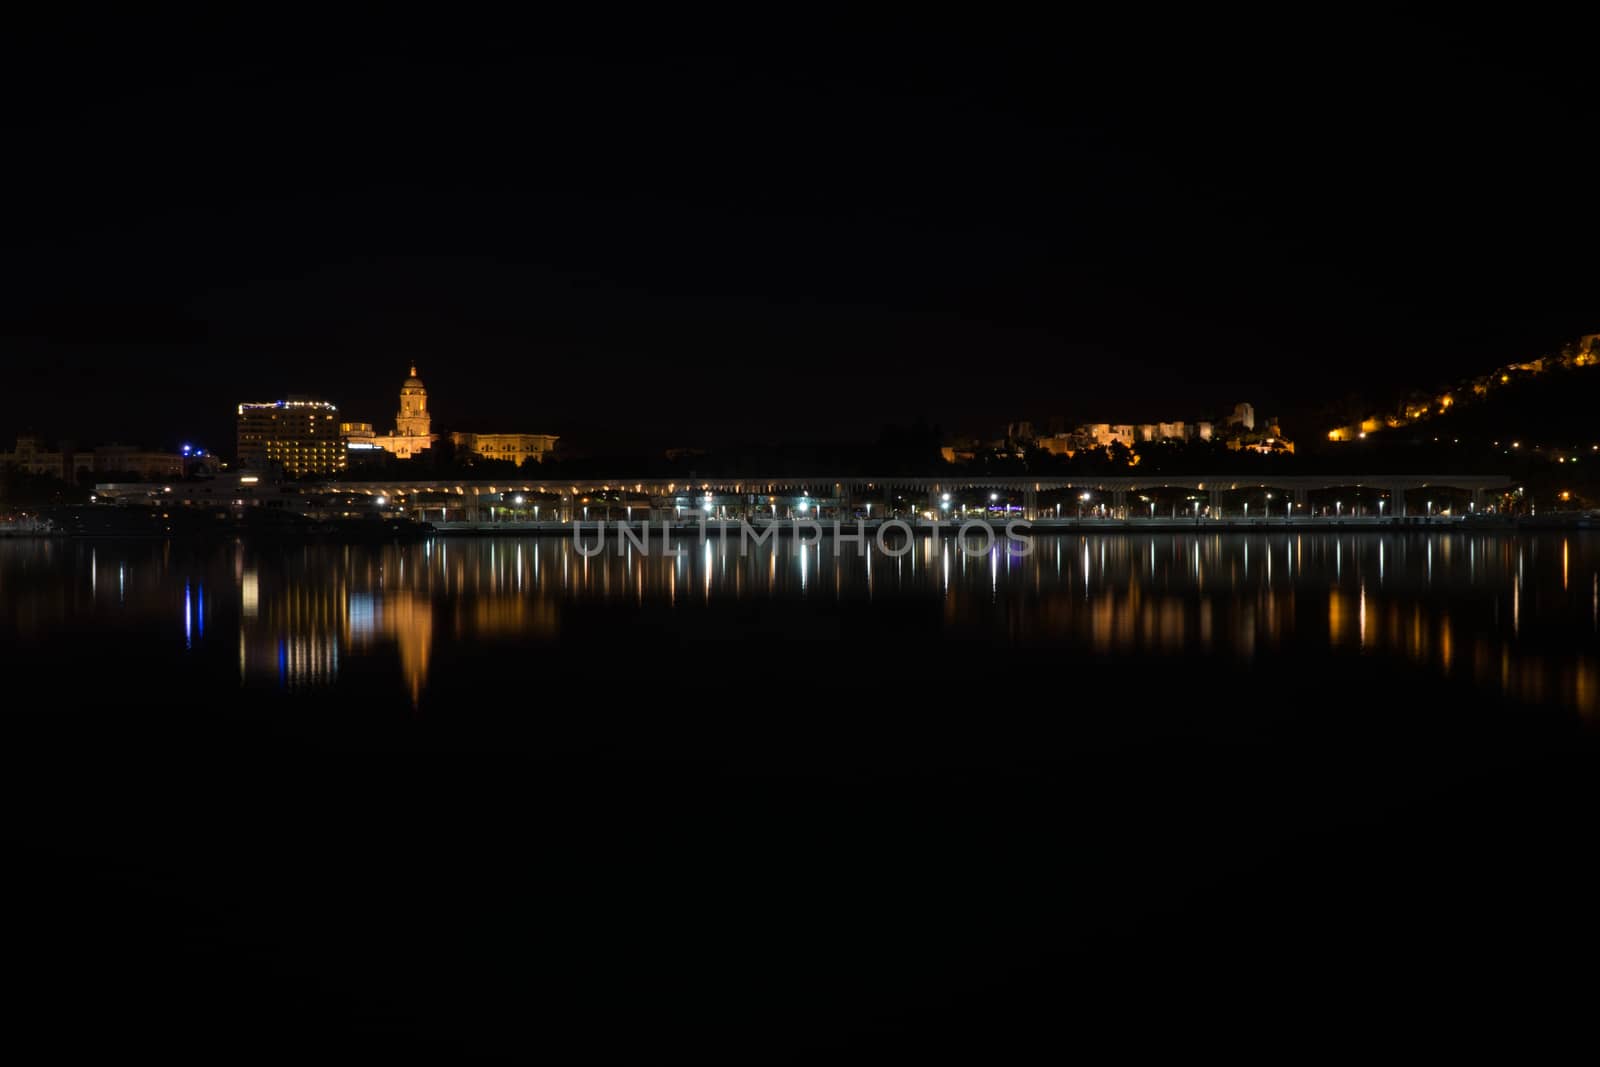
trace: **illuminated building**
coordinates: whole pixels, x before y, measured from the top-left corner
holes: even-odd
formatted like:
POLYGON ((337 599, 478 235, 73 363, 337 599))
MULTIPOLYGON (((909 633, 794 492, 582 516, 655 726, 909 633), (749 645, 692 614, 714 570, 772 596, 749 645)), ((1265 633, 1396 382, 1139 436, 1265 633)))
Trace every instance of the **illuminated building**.
POLYGON ((93 456, 86 452, 78 453, 69 448, 58 450, 48 450, 39 436, 30 434, 18 435, 14 451, 0 454, 0 467, 10 467, 25 473, 54 477, 67 481, 75 481, 78 473, 93 470, 93 456))
POLYGON ((113 444, 80 451, 67 447, 56 450, 48 450, 38 436, 25 434, 18 437, 15 449, 8 453, 0 453, 0 466, 10 466, 30 474, 49 476, 73 482, 83 473, 131 473, 142 478, 158 479, 181 478, 185 472, 185 456, 175 453, 139 449, 132 446, 113 444))
POLYGON ((145 479, 182 478, 185 472, 185 458, 181 454, 142 450, 129 446, 112 444, 95 448, 93 456, 93 469, 98 473, 130 473, 145 479))
POLYGON ((374 439, 363 440, 352 438, 345 441, 347 466, 354 467, 382 463, 391 455, 374 439))
POLYGON ((339 434, 336 405, 300 397, 276 402, 239 404, 237 411, 237 457, 240 468, 251 470, 281 469, 292 476, 339 472, 346 468, 346 445, 339 434))
POLYGON ((368 422, 356 422, 346 421, 339 424, 340 437, 345 441, 347 466, 353 467, 382 462, 389 457, 388 451, 379 444, 372 424, 368 422))
MULTIPOLYGON (((388 435, 372 438, 372 443, 400 459, 408 459, 430 448, 438 436, 430 432, 431 418, 427 410, 427 391, 417 374, 416 368, 412 365, 409 376, 400 389, 400 405, 397 413, 395 430, 388 435)), ((350 424, 357 427, 366 426, 370 431, 370 424, 350 424)))
MULTIPOLYGON (((1221 424, 1210 421, 1175 421, 1137 424, 1085 423, 1068 432, 1064 429, 1053 430, 1049 436, 1037 438, 1034 444, 1050 454, 1071 457, 1079 451, 1103 450, 1119 444, 1128 448, 1164 442, 1210 442, 1217 438, 1219 429, 1228 438, 1253 435, 1258 422, 1253 405, 1239 402, 1221 424)), ((959 462, 969 458, 958 445, 942 449, 946 462, 959 462)), ((1065 419, 1052 418, 1052 425, 1065 426, 1065 419)), ((1282 433, 1273 428, 1271 436, 1281 439, 1282 433)), ((1131 462, 1138 463, 1137 456, 1131 462)))
MULTIPOLYGON (((1039 448, 1052 455, 1071 457, 1083 446, 1076 434, 1058 433, 1039 440, 1039 448)), ((947 461, 954 462, 956 458, 954 455, 946 455, 947 461)), ((974 457, 969 453, 965 458, 969 461, 974 457)), ((950 448, 943 451, 950 454, 950 448)))
POLYGON ((1080 428, 1079 432, 1086 435, 1096 447, 1108 447, 1114 443, 1119 443, 1130 448, 1135 442, 1135 429, 1132 425, 1120 424, 1088 424, 1080 428))
POLYGON ((458 450, 486 459, 505 460, 520 466, 526 461, 541 462, 554 448, 559 436, 546 434, 483 434, 458 432, 451 435, 452 441, 458 450))

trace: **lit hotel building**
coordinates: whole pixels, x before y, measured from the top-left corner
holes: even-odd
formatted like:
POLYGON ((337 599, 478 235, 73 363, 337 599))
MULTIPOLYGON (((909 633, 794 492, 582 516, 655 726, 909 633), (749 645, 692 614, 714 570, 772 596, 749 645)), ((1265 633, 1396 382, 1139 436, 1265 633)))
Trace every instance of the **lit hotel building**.
POLYGON ((340 435, 336 405, 321 401, 296 398, 269 403, 242 403, 237 408, 237 455, 239 467, 248 470, 264 470, 279 468, 291 476, 332 473, 346 468, 346 445, 340 435))

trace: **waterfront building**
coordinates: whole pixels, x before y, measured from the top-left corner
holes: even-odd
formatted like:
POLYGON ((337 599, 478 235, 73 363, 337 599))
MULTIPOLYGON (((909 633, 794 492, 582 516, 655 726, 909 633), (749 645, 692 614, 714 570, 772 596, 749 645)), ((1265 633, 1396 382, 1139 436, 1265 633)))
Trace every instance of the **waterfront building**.
POLYGON ((66 444, 58 449, 47 448, 42 438, 31 433, 18 436, 15 448, 10 452, 0 454, 0 466, 8 466, 23 472, 74 482, 84 473, 131 473, 139 477, 153 479, 182 477, 185 472, 185 459, 183 455, 117 444, 103 445, 90 450, 77 450, 66 444))
POLYGON ((186 472, 185 456, 175 453, 146 450, 119 444, 111 444, 95 447, 92 458, 92 469, 96 474, 115 473, 130 473, 145 479, 182 478, 186 472))
POLYGON ((77 452, 69 446, 58 449, 49 449, 42 438, 33 434, 20 434, 11 452, 0 453, 0 467, 9 467, 29 474, 53 477, 68 481, 75 481, 78 473, 93 470, 93 455, 88 452, 77 452))
POLYGON ((339 472, 347 467, 345 443, 339 433, 336 406, 328 402, 297 397, 273 402, 239 404, 237 410, 237 461, 242 470, 263 470, 280 469, 293 476, 339 472))
POLYGON ((520 466, 527 461, 542 462, 554 449, 559 436, 546 434, 492 433, 486 434, 458 432, 450 434, 452 441, 459 453, 467 453, 486 459, 505 460, 520 466))
POLYGON ((346 438, 345 445, 347 467, 367 466, 384 463, 391 454, 373 439, 346 438))

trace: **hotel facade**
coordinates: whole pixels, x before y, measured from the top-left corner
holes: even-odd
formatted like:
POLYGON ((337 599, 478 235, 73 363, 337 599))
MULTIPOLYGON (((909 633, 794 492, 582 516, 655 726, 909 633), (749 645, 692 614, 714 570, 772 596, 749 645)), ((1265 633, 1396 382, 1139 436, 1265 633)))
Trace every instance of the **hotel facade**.
POLYGON ((339 432, 338 409, 332 403, 302 397, 272 402, 239 404, 237 408, 237 457, 239 468, 247 470, 281 469, 291 476, 337 473, 346 469, 346 445, 339 432))

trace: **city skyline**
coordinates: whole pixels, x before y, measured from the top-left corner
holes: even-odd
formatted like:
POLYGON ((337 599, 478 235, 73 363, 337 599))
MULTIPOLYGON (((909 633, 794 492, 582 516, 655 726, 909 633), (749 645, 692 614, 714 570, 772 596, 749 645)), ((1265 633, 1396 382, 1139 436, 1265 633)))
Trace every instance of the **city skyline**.
POLYGON ((557 426, 567 441, 670 447, 756 440, 870 440, 884 423, 928 422, 969 433, 1033 414, 1146 421, 1198 399, 1202 408, 1242 397, 1289 420, 1380 379, 1422 388, 1591 332, 1595 269, 1583 255, 1589 158, 1582 71, 1531 39, 1396 20, 1379 41, 1335 27, 1295 42, 1293 58, 1214 40, 1194 51, 1184 38, 1091 20, 1062 42, 929 28, 840 39, 821 26, 742 46, 644 25, 605 34, 565 23, 532 45, 457 30, 432 34, 398 19, 378 27, 327 26, 316 41, 219 24, 213 48, 192 50, 146 23, 69 33, 35 25, 16 35, 4 76, 38 105, 18 119, 10 190, 24 211, 4 247, 0 340, 12 377, 0 400, 0 431, 141 441, 197 412, 185 435, 225 441, 234 400, 315 391, 362 418, 387 411, 373 368, 422 363, 437 387, 441 422, 557 426), (1145 409, 1109 411, 1136 384, 1145 409), (105 158, 142 161, 103 181, 105 158))
MULTIPOLYGON (((1465 399, 1480 399, 1512 381, 1525 382, 1551 369, 1588 367, 1600 360, 1600 334, 1586 333, 1557 345, 1547 344, 1537 356, 1516 359, 1437 383, 1431 390, 1402 382, 1373 387, 1366 395, 1349 394, 1341 414, 1328 405, 1313 414, 1306 403, 1286 405, 1301 421, 1294 432, 1339 443, 1428 418, 1437 404, 1439 416, 1448 414, 1458 392, 1465 399), (1386 411, 1378 396, 1406 398, 1386 411), (1341 424, 1341 420, 1359 409, 1355 423, 1341 424)), ((1037 410, 1048 405, 1035 399, 1026 406, 1034 415, 981 425, 972 421, 937 428, 948 460, 953 446, 958 452, 988 438, 997 442, 1081 438, 1096 447, 1167 439, 1211 441, 1216 427, 1240 426, 1252 431, 1259 416, 1264 431, 1288 441, 1281 416, 1262 414, 1248 401, 1207 405, 1184 401, 1175 420, 1165 418, 1174 411, 1161 411, 1153 421, 1104 422, 1105 410, 1076 421, 1058 412, 1045 415, 1037 410)), ((376 435, 384 419, 356 419, 315 389, 291 389, 280 394, 281 399, 235 403, 235 416, 242 417, 247 409, 270 409, 315 404, 331 412, 341 438, 372 443, 404 460, 420 454, 441 436, 427 431, 434 412, 413 361, 401 390, 400 409, 386 435, 376 435)), ((87 454, 96 448, 139 449, 95 432, 80 440, 76 435, 43 432, 34 424, 18 429, 13 439, 40 448, 66 446, 87 454)), ((451 431, 453 444, 475 450, 477 440, 520 439, 505 449, 534 455, 549 452, 560 435, 518 431, 511 434, 451 431)), ((169 451, 186 455, 203 450, 226 456, 229 448, 192 442, 209 440, 208 435, 167 430, 139 436, 137 440, 170 442, 169 451)), ((1138 390, 1108 400, 1105 407, 1116 412, 1155 410, 1138 390)), ((644 452, 681 452, 682 437, 643 440, 622 436, 644 452)), ((771 446, 800 443, 831 443, 802 437, 789 442, 748 438, 723 444, 771 446)), ((470 398, 453 398, 448 407, 457 411, 476 409, 470 398)), ((865 435, 850 443, 867 445, 871 438, 865 435)), ((461 417, 470 424, 479 416, 468 414, 461 417)), ((927 426, 925 418, 919 416, 916 425, 927 426)), ((879 422, 879 431, 895 427, 879 422)), ((1074 441, 1065 448, 1085 447, 1074 441)))
POLYGON ((1108 1046, 1154 1052, 1396 1046, 1536 1049, 1586 1035, 1598 862, 1586 842, 1600 778, 1600 331, 1594 76, 1579 21, 1400 10, 1068 8, 886 19, 807 8, 228 9, 83 11, 33 4, 0 33, 7 223, 0 241, 0 659, 4 665, 11 1040, 88 1061, 146 1046, 187 1058, 496 1059, 586 1063, 1037 1062, 1108 1046))

